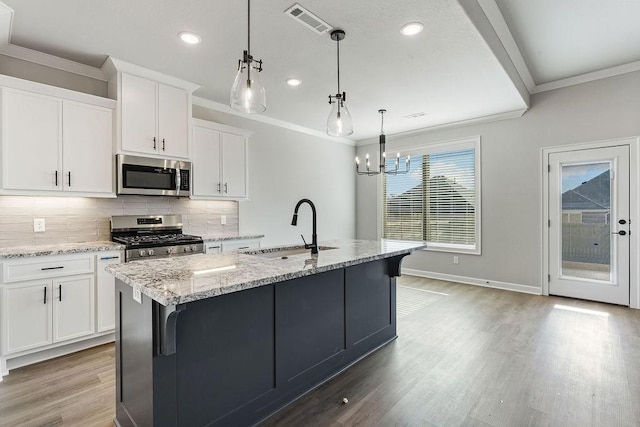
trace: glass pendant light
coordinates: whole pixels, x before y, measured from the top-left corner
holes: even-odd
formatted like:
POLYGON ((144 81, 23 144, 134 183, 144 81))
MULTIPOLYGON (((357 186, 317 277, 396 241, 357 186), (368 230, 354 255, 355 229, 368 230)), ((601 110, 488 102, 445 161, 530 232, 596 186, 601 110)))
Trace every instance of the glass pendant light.
POLYGON ((247 34, 248 34, 247 49, 243 53, 243 59, 238 61, 238 71, 235 80, 231 89, 230 100, 230 106, 235 110, 251 114, 256 113, 261 113, 266 111, 266 93, 259 74, 262 70, 262 60, 255 60, 250 53, 250 0, 247 0, 248 5, 247 34))
POLYGON ((338 91, 336 95, 329 95, 329 102, 332 106, 330 113, 327 120, 327 134, 331 136, 347 136, 353 134, 353 125, 351 115, 346 105, 346 92, 340 92, 340 65, 339 42, 345 38, 345 32, 342 30, 335 30, 331 32, 331 39, 337 42, 337 69, 338 91))

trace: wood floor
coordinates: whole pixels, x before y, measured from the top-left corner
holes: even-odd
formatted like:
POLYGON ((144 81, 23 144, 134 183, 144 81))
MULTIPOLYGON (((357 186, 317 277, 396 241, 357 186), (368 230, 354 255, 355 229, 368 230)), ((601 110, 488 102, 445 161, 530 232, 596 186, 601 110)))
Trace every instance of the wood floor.
MULTIPOLYGON (((536 296, 405 276, 398 281, 398 339, 334 379, 268 419, 263 426, 346 426, 357 425, 394 426, 640 426, 640 310, 562 298, 536 296)), ((12 371, 0 384, 0 425, 58 425, 107 426, 114 415, 114 370, 113 345, 108 345, 73 355, 12 371)))

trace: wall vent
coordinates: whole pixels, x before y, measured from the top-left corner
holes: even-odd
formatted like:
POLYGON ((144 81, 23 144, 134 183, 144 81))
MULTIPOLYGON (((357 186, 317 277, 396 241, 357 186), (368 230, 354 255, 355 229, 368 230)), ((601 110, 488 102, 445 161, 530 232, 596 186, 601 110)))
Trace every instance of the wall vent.
POLYGON ((285 14, 316 33, 320 35, 328 32, 333 29, 330 25, 297 3, 285 10, 285 14))

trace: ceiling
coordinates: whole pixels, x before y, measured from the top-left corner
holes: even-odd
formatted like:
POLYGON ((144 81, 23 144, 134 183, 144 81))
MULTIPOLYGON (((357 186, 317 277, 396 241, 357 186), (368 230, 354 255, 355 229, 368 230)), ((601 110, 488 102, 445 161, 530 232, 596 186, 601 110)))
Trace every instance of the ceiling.
MULTIPOLYGON (((404 0, 400 2, 361 0, 299 0, 300 4, 333 26, 346 31, 346 39, 340 43, 341 63, 341 89, 347 92, 347 103, 354 120, 353 141, 377 136, 380 128, 378 108, 386 108, 385 131, 390 134, 484 118, 522 114, 528 107, 528 95, 539 85, 603 69, 640 61, 640 27, 632 20, 640 15, 640 1, 528 0, 404 0), (414 20, 424 24, 425 30, 414 37, 400 35, 400 26, 414 20), (416 118, 402 118, 417 113, 426 113, 416 118)), ((0 0, 14 11, 9 36, 10 46, 34 50, 99 68, 108 55, 201 85, 193 95, 226 105, 238 62, 246 45, 246 1, 201 0, 109 0, 0 0), (196 31, 203 39, 200 45, 187 46, 176 37, 180 31, 196 31)), ((327 95, 336 93, 336 44, 328 34, 318 35, 284 14, 295 0, 254 0, 251 5, 251 54, 264 61, 262 76, 267 93, 267 117, 324 133, 329 108, 327 95), (302 78, 302 85, 294 88, 284 83, 288 77, 302 78)))

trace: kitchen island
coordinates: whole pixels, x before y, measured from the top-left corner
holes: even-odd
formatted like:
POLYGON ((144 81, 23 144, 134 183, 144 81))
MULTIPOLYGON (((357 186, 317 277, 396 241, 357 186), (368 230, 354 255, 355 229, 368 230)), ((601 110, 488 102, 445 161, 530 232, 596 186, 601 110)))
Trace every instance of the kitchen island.
POLYGON ((316 256, 295 248, 266 249, 248 252, 199 255, 126 263, 107 268, 116 278, 116 423, 121 426, 146 425, 162 426, 243 425, 255 424, 396 338, 395 277, 399 276, 402 258, 423 245, 416 242, 341 240, 324 242, 316 256))

